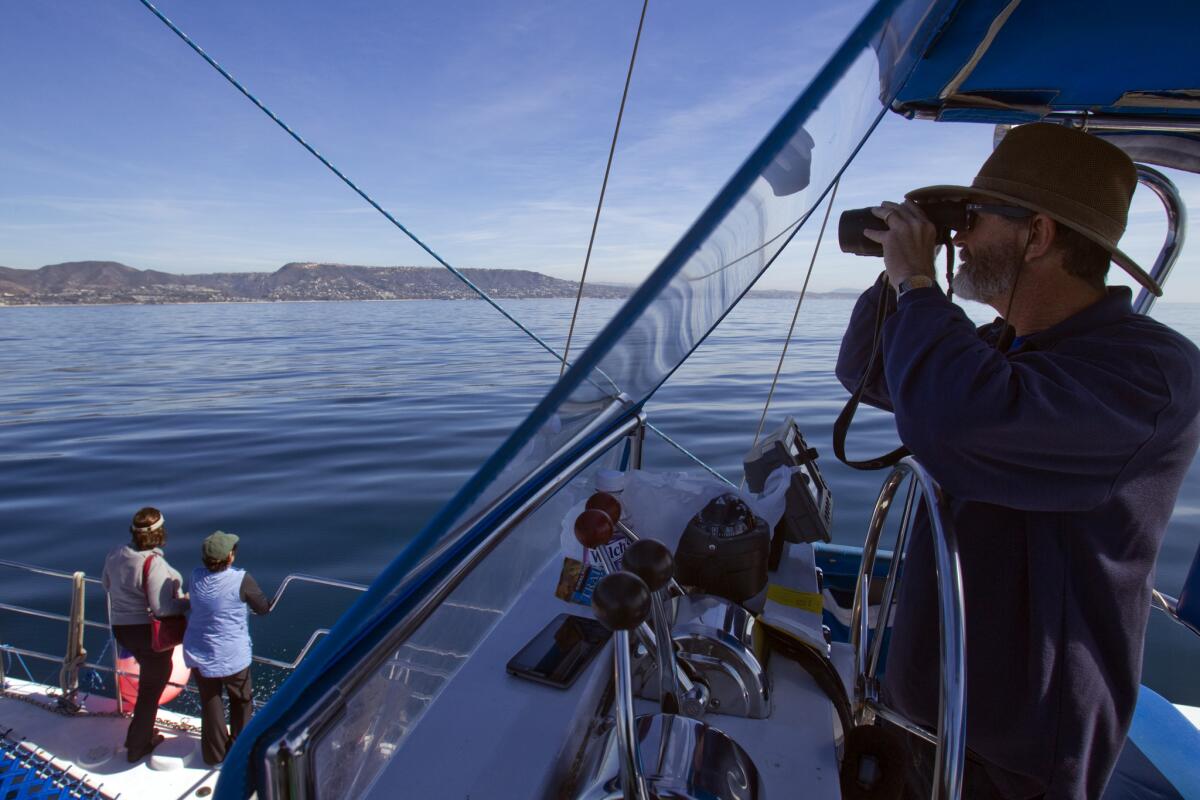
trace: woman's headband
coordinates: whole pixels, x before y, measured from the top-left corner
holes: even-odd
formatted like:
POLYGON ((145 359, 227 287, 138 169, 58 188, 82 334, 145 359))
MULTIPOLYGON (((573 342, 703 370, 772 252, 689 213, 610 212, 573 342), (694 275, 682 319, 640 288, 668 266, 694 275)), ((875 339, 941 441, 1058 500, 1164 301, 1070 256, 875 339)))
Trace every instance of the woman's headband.
POLYGON ((133 525, 130 528, 131 533, 137 534, 142 533, 150 533, 160 529, 164 526, 165 521, 165 517, 161 512, 158 520, 148 526, 140 527, 133 525))

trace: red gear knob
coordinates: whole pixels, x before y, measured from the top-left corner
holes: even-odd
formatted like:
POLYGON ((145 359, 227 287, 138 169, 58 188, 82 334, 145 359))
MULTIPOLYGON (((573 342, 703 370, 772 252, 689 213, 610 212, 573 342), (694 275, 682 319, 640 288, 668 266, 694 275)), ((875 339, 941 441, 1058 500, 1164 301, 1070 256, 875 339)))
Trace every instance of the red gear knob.
POLYGON ((608 544, 614 533, 613 520, 603 511, 596 509, 588 509, 579 515, 574 524, 574 532, 577 539, 585 548, 597 548, 608 544))
POLYGON ((619 500, 611 494, 604 492, 596 492, 589 499, 586 504, 586 509, 594 509, 602 511, 607 515, 614 524, 621 518, 622 508, 619 500))

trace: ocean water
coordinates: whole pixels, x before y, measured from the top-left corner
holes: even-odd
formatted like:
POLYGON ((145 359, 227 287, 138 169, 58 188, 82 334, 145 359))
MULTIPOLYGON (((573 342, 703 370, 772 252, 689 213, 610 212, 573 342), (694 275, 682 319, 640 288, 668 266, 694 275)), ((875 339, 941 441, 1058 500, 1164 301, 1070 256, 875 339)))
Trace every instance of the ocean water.
MULTIPOLYGON (((484 303, 473 300, 0 309, 0 529, 6 558, 98 577, 107 551, 126 541, 129 516, 142 504, 163 508, 169 532, 166 556, 185 575, 198 563, 199 542, 216 528, 240 534, 239 565, 251 571, 269 594, 288 573, 307 573, 366 583, 393 558, 558 378, 557 362, 484 303)), ((647 406, 651 421, 735 482, 758 424, 795 304, 789 300, 749 300, 742 303, 647 406)), ((831 372, 851 303, 847 300, 806 300, 767 419, 768 430, 792 414, 822 457, 820 463, 835 496, 835 540, 860 545, 883 475, 846 469, 831 456, 830 427, 847 396, 831 372)), ((257 653, 291 659, 315 627, 330 625, 354 597, 343 589, 297 586, 270 617, 253 622, 257 653)), ((1200 704, 1200 688, 1194 680, 1200 645, 1155 613, 1148 641, 1144 682, 1177 702, 1200 704)), ((1200 541, 1200 468, 1192 467, 1159 560, 1157 586, 1176 595, 1200 541)), ((0 600, 66 614, 66 583, 0 568, 0 600)), ((558 348, 565 339, 572 301, 505 301, 505 307, 558 348)), ((61 652, 62 627, 0 612, 0 640, 37 650, 61 652)), ((852 456, 877 455, 897 444, 890 415, 864 408, 857 417, 849 445, 852 456)), ((1153 314, 1200 342, 1200 306, 1163 304, 1153 314)), ((581 347, 618 306, 617 301, 587 301, 572 349, 581 347)), ((650 434, 645 468, 671 470, 694 468, 695 464, 650 434)), ((55 683, 56 666, 25 659, 35 677, 55 683)), ((89 617, 103 620, 103 593, 88 593, 89 617)), ((91 657, 103 657, 104 637, 88 634, 91 657)), ((258 677, 262 695, 279 678, 258 677)))

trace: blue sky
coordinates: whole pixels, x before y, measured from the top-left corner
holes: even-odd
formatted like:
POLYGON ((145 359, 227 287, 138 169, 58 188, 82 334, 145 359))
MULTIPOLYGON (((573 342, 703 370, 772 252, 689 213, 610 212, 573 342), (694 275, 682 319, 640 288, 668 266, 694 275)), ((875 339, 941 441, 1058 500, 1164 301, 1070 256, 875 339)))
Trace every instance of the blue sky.
MULTIPOLYGON (((530 268, 573 280, 580 272, 641 2, 310 2, 306 0, 163 0, 159 7, 275 111, 449 262, 460 267, 530 268)), ((345 187, 214 72, 135 0, 98 3, 22 3, 6 9, 0 44, 5 123, 0 128, 0 265, 27 268, 68 260, 103 259, 174 272, 274 270, 287 261, 327 261, 375 265, 430 264, 432 260, 345 187)), ((816 71, 868 4, 859 2, 656 0, 650 6, 588 280, 634 283, 654 266, 816 71)), ((862 206, 928 183, 968 181, 991 147, 990 127, 916 123, 888 118, 843 181, 838 208, 862 206)), ((827 240, 812 283, 819 290, 863 285, 879 267, 876 261, 844 256, 827 240)), ((1164 230, 1156 201, 1138 196, 1124 247, 1149 266, 1164 230)), ((760 287, 799 288, 816 227, 810 225, 760 287)), ((1186 252, 1171 283, 1171 300, 1200 300, 1200 276, 1190 278, 1186 252)), ((1200 184, 1190 176, 1176 177, 1196 216, 1200 184)))

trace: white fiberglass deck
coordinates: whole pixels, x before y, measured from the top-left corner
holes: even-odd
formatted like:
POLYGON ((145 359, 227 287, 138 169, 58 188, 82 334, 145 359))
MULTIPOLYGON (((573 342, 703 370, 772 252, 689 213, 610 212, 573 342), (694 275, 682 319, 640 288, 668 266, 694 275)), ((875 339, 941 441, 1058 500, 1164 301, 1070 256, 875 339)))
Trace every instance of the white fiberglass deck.
MULTIPOLYGON (((613 674, 611 642, 569 689, 561 690, 507 675, 505 663, 549 621, 562 611, 590 617, 592 609, 557 599, 554 591, 563 558, 557 553, 469 660, 429 707, 413 736, 404 742, 368 794, 375 798, 527 798, 556 796, 560 779, 580 740, 567 741, 581 720, 589 720, 613 674)), ((767 662, 773 685, 771 717, 763 721, 709 713, 703 721, 733 737, 750 755, 759 771, 767 797, 786 796, 802 785, 808 798, 840 798, 834 738, 835 710, 823 692, 799 665, 776 653, 767 662)), ((637 714, 657 712, 656 704, 637 699, 637 714)))
MULTIPOLYGON (((0 729, 12 729, 7 736, 52 764, 111 798, 203 798, 211 795, 218 773, 204 764, 200 754, 198 733, 160 724, 159 731, 166 739, 151 756, 133 764, 128 763, 123 745, 128 718, 111 715, 117 705, 111 697, 85 696, 83 712, 69 717, 43 707, 54 703, 59 692, 48 687, 8 677, 5 681, 5 695, 0 697, 0 729)), ((199 730, 199 719, 159 709, 158 721, 186 725, 199 730)))

